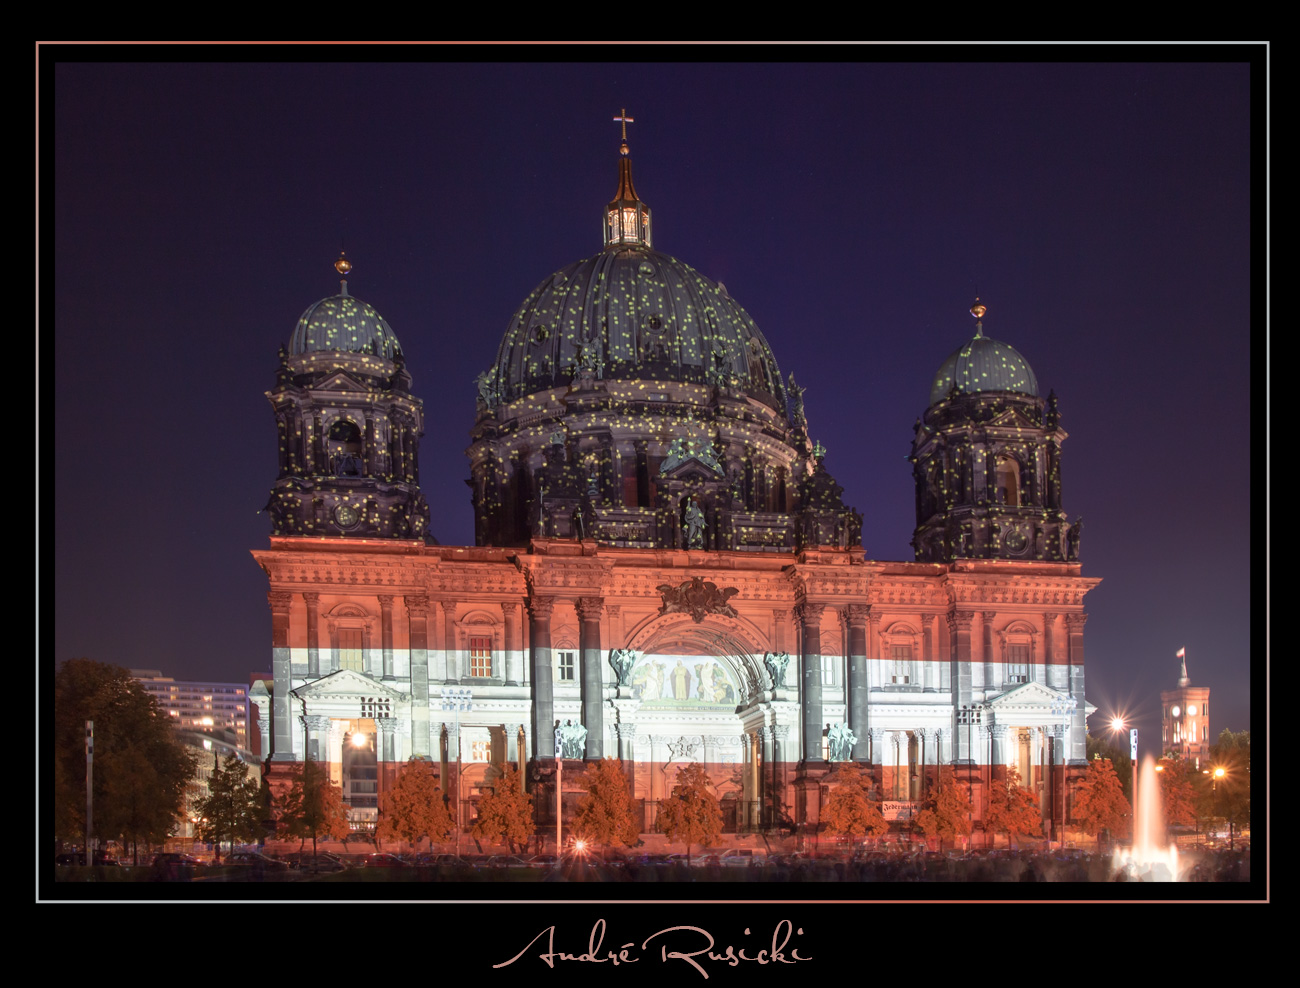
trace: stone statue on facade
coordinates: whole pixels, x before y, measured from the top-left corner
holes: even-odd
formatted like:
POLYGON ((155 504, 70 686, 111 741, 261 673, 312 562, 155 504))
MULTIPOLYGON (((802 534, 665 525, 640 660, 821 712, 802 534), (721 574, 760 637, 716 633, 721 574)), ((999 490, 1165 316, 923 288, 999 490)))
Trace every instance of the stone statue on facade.
POLYGON ((858 739, 845 723, 835 723, 830 726, 828 733, 828 757, 830 761, 848 761, 851 757, 852 749, 858 739))
POLYGON ((790 660, 789 654, 784 652, 765 652, 764 660, 772 679, 774 688, 785 688, 785 672, 790 660))
POLYGON ((632 669, 635 662, 635 653, 633 649, 611 649, 609 659, 610 663, 615 672, 617 685, 621 687, 629 686, 632 669))
POLYGON ((570 719, 564 725, 557 727, 557 751, 562 752, 561 757, 566 758, 583 758, 585 751, 585 742, 588 732, 587 728, 581 724, 575 725, 570 719))
POLYGON ((685 509, 685 530, 686 548, 703 548, 705 521, 703 512, 694 500, 688 500, 685 509))
POLYGON ((493 408, 499 403, 499 396, 491 379, 491 371, 484 371, 474 379, 478 390, 479 398, 489 410, 493 408))
POLYGON ((1075 563, 1079 558, 1080 543, 1083 525, 1083 520, 1081 516, 1075 523, 1070 526, 1067 535, 1067 560, 1075 563))

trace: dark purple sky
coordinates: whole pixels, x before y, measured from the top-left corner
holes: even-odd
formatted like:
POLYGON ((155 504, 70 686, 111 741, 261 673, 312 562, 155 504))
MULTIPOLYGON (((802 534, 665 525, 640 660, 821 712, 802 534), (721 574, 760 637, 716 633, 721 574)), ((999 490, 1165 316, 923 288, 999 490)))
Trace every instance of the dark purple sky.
MULTIPOLYGON (((784 372, 804 383, 811 434, 830 448, 827 464, 863 515, 867 556, 907 560, 914 517, 908 443, 938 365, 974 332, 969 308, 977 291, 989 308, 984 332, 1017 347, 1061 402, 1065 509, 1086 519, 1084 573, 1105 581, 1088 597, 1087 696, 1102 711, 1136 711, 1146 740, 1158 737, 1158 691, 1175 685, 1177 648, 1186 645, 1193 684, 1212 687, 1211 730, 1250 728, 1250 659, 1265 637, 1251 619, 1250 67, 1239 63, 981 64, 61 64, 41 78, 45 315, 40 361, 53 385, 55 428, 42 456, 55 461, 54 659, 83 656, 186 678, 241 680, 270 666, 267 583, 248 551, 269 544, 263 506, 276 471, 275 429, 267 399, 279 348, 308 304, 338 290, 332 264, 342 243, 355 265, 348 287, 386 317, 401 341, 427 414, 420 475, 443 544, 473 543, 465 451, 474 408, 474 376, 488 366, 517 303, 551 271, 601 249, 601 209, 616 190, 617 110, 628 107, 637 193, 654 209, 655 246, 721 281, 762 327, 784 372)), ((1119 51, 1121 55, 1217 57, 1219 49, 1119 51)), ((915 57, 902 49, 840 49, 842 55, 915 57)), ((988 57, 989 50, 933 49, 934 57, 988 57)), ((1089 55, 1089 49, 1035 49, 1024 56, 1089 55)))

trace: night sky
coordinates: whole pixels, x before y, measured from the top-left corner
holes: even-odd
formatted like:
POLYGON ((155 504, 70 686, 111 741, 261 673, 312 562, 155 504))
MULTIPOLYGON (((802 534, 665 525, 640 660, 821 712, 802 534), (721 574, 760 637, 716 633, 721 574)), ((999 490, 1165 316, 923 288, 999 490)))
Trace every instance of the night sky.
MULTIPOLYGON (((41 77, 42 401, 55 418, 41 430, 42 462, 54 461, 52 601, 53 659, 81 656, 184 678, 240 681, 271 666, 267 582, 249 552, 268 545, 267 494, 276 475, 276 434, 268 400, 279 348, 308 304, 339 291, 333 263, 342 245, 353 263, 348 290, 380 311, 398 335, 426 413, 420 476, 442 544, 473 544, 466 456, 479 372, 488 367, 519 301, 553 270, 600 251, 602 209, 616 191, 619 108, 626 106, 637 193, 653 208, 654 246, 722 282, 762 328, 781 367, 804 385, 811 436, 829 448, 826 464, 864 517, 863 548, 872 559, 910 559, 914 503, 908 451, 937 367, 975 331, 969 310, 977 293, 988 307, 984 334, 1015 346, 1060 399, 1064 505, 1071 519, 1084 517, 1083 574, 1104 580, 1087 598, 1087 696, 1102 714, 1136 713, 1147 752, 1159 736, 1159 691, 1176 685, 1178 647, 1186 646, 1192 684, 1211 686, 1211 730, 1250 728, 1250 663, 1265 636, 1250 620, 1251 344, 1265 317, 1250 295, 1250 67, 1241 63, 1059 64, 123 64, 60 64, 41 77)), ((915 49, 840 49, 844 57, 916 57, 915 49)), ((1179 49, 1181 57, 1221 57, 1219 49, 1179 49)), ((448 49, 409 49, 410 58, 446 57, 448 49)), ((187 58, 224 57, 221 49, 187 49, 187 58)))

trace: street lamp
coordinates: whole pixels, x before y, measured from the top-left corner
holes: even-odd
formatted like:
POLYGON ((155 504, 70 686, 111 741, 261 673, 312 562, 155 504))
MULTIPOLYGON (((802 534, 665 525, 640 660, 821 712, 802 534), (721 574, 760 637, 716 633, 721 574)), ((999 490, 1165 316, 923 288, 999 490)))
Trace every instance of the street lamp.
POLYGON ((456 766, 456 803, 457 807, 456 820, 457 825, 456 836, 456 854, 459 859, 462 823, 461 760, 461 738, 459 730, 459 712, 472 710, 472 690, 467 687, 444 687, 441 692, 442 710, 454 712, 454 729, 457 753, 456 766))
MULTIPOLYGON (((1133 834, 1131 840, 1131 846, 1136 852, 1137 840, 1136 826, 1137 822, 1138 792, 1138 731, 1135 727, 1129 730, 1130 742, 1130 771, 1132 810, 1131 814, 1133 834)), ((1122 732, 1126 724, 1122 717, 1116 716, 1110 722, 1111 730, 1117 733, 1122 732)))

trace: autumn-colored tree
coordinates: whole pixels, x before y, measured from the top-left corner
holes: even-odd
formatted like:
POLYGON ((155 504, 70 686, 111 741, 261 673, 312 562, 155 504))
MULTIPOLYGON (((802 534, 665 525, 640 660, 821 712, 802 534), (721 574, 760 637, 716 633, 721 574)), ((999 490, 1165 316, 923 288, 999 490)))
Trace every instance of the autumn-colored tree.
POLYGON ((639 838, 639 830, 634 816, 627 777, 619 761, 607 758, 590 765, 578 783, 588 794, 579 805, 573 821, 573 832, 578 836, 600 844, 607 848, 614 844, 632 846, 639 838))
POLYGON ((199 840, 216 844, 216 860, 220 862, 220 843, 224 840, 243 842, 255 840, 262 834, 262 803, 261 788, 258 781, 250 778, 248 765, 232 753, 225 758, 224 765, 216 764, 208 782, 209 795, 196 803, 196 811, 203 818, 198 828, 199 840))
POLYGON ((837 764, 833 778, 834 784, 826 805, 821 814, 827 833, 854 839, 869 834, 876 837, 889 829, 877 803, 872 801, 868 795, 866 782, 863 778, 860 765, 855 762, 842 762, 837 764))
POLYGON ((1175 755, 1167 755, 1157 763, 1161 803, 1166 826, 1194 826, 1197 821, 1198 789, 1201 776, 1195 765, 1175 755))
POLYGON ((719 802, 711 790, 711 781, 703 766, 697 763, 678 770, 676 783, 668 799, 661 803, 658 818, 659 829, 672 841, 683 841, 686 845, 688 865, 692 844, 708 845, 717 841, 721 835, 723 819, 719 802))
POLYGON ((1101 830, 1109 830, 1113 836, 1122 837, 1128 834, 1131 821, 1131 806, 1124 796, 1121 785, 1109 759, 1097 758, 1089 762, 1087 774, 1078 782, 1074 790, 1072 804, 1075 821, 1087 835, 1098 835, 1101 830))
POLYGON ((971 819, 971 801, 968 787, 956 779, 954 769, 950 766, 941 766, 937 783, 931 790, 923 808, 916 818, 915 826, 926 837, 939 837, 941 850, 943 840, 970 834, 972 828, 971 819))
POLYGON ((1042 834, 1042 817, 1037 796, 1032 790, 1021 785, 1021 779, 1018 769, 1013 766, 1008 769, 1005 779, 995 780, 991 788, 986 827, 997 833, 1007 833, 1009 844, 1017 842, 1020 835, 1032 836, 1042 834))
POLYGON ((382 796, 377 835, 380 840, 405 840, 414 844, 427 835, 431 841, 445 840, 454 832, 455 824, 430 762, 412 757, 398 774, 393 784, 382 796))
POLYGON ((93 830, 97 837, 161 843, 172 831, 183 808, 195 765, 193 756, 181 742, 154 700, 126 669, 85 659, 71 659, 61 664, 54 678, 54 756, 60 764, 54 776, 56 787, 54 821, 58 838, 79 842, 84 838, 86 772, 85 721, 94 721, 93 830))
POLYGON ((318 762, 308 761, 296 768, 292 785, 283 793, 279 807, 279 828, 286 836, 299 837, 303 845, 309 836, 313 842, 313 856, 316 852, 318 837, 345 838, 349 832, 348 814, 341 788, 331 782, 327 768, 318 762))
POLYGON ((1086 758, 1090 762, 1096 758, 1109 759, 1122 787, 1124 797, 1132 802, 1132 781, 1133 769, 1127 734, 1117 735, 1113 732, 1108 731, 1099 736, 1094 736, 1090 733, 1086 735, 1086 758))
POLYGON ((508 842, 512 852, 526 844, 534 832, 532 799, 522 787, 518 772, 508 765, 493 782, 490 792, 480 797, 477 808, 477 818, 470 832, 474 838, 495 842, 504 839, 508 842))

